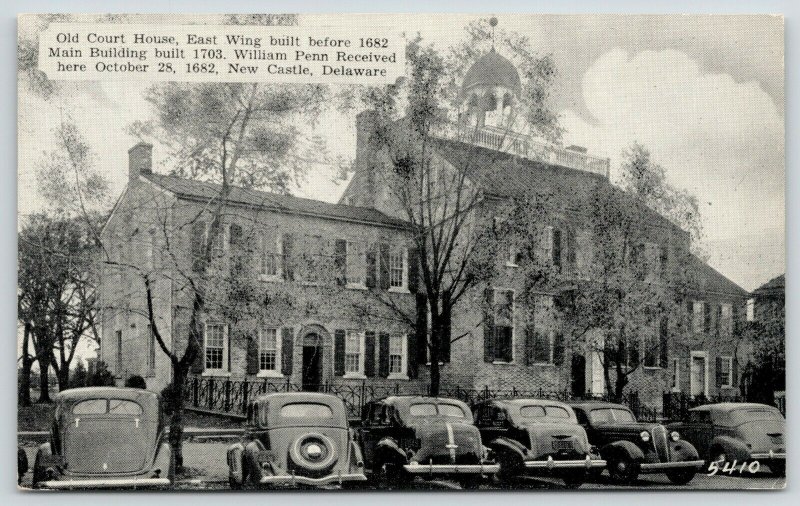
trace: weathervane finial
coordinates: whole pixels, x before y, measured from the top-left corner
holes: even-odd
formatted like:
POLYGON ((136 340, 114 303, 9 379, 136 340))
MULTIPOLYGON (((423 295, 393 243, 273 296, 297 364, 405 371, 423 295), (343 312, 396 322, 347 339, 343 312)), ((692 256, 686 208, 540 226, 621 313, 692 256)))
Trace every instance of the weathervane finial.
POLYGON ((495 27, 496 27, 498 23, 498 19, 494 16, 490 18, 489 23, 492 29, 492 49, 494 52, 495 46, 495 27))

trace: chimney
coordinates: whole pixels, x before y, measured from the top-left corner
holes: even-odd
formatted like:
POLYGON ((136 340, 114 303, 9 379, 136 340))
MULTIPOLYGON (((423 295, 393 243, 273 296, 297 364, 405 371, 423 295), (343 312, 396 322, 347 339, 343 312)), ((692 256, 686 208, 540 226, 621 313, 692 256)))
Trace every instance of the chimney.
POLYGON ((356 150, 355 169, 357 176, 363 178, 363 187, 356 192, 357 200, 354 204, 364 207, 375 207, 377 186, 376 182, 378 159, 378 150, 374 138, 378 113, 372 110, 364 110, 356 116, 356 139, 357 145, 356 150))
POLYGON ((138 179, 140 174, 147 174, 152 173, 152 144, 140 142, 129 149, 129 184, 134 184, 138 179))

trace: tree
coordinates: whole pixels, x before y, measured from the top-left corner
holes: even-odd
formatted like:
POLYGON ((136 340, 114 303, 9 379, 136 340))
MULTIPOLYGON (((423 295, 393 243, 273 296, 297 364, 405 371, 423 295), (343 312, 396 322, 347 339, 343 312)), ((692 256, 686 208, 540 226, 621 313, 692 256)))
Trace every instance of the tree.
MULTIPOLYGON (((406 313, 380 292, 374 295, 415 330, 420 355, 414 359, 430 362, 430 395, 437 395, 440 388, 440 361, 449 360, 450 343, 471 334, 452 336, 450 330, 451 315, 455 306, 481 282, 491 277, 495 265, 497 241, 492 241, 492 216, 484 207, 481 171, 486 160, 474 156, 480 149, 471 141, 481 127, 457 122, 466 107, 458 99, 458 89, 453 83, 464 74, 466 62, 475 60, 463 57, 470 44, 454 48, 449 57, 444 57, 418 37, 408 43, 406 53, 407 77, 384 89, 372 89, 365 95, 369 110, 368 130, 371 144, 384 168, 377 175, 378 183, 387 189, 398 214, 410 224, 412 249, 412 271, 419 273, 411 289, 417 293, 418 300, 416 316, 406 313), (446 135, 465 143, 462 150, 445 161, 441 154, 441 138, 446 135)), ((552 81, 554 69, 548 57, 538 57, 529 47, 526 40, 517 37, 500 40, 521 62, 524 80, 523 90, 519 99, 529 134, 553 138, 558 136, 557 117, 546 108, 547 89, 552 81)), ((471 42, 488 50, 491 36, 487 31, 469 30, 471 42)), ((519 116, 510 113, 501 126, 500 144, 505 144, 505 134, 512 135, 519 116)), ((508 157, 498 150, 495 156, 508 157)))
POLYGON ((748 388, 745 393, 749 401, 771 404, 775 403, 774 392, 786 390, 785 323, 785 302, 783 296, 772 300, 768 298, 756 299, 756 303, 761 306, 757 321, 747 322, 742 335, 742 341, 752 343, 753 347, 753 359, 745 372, 749 377, 749 381, 742 384, 747 384, 748 388))

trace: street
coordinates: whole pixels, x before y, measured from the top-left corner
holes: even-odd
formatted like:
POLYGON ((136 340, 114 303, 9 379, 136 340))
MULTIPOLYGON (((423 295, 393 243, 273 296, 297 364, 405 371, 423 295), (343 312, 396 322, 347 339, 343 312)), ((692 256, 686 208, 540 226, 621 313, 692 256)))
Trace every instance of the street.
MULTIPOLYGON (((775 478, 767 471, 760 471, 754 475, 729 476, 723 475, 708 476, 699 474, 687 485, 673 485, 663 474, 642 475, 635 483, 625 486, 617 486, 610 483, 605 473, 598 481, 585 482, 578 490, 640 490, 705 490, 780 489, 785 487, 786 482, 785 478, 775 478)), ((184 457, 187 470, 184 477, 178 481, 177 488, 185 490, 228 490, 228 471, 225 458, 228 443, 216 442, 189 442, 184 444, 184 457)), ((514 483, 512 487, 505 487, 493 484, 486 484, 479 490, 501 490, 505 488, 516 490, 550 490, 565 489, 561 480, 545 478, 523 478, 514 483)), ((433 481, 429 482, 418 480, 412 484, 412 490, 458 490, 459 486, 453 482, 443 481, 433 481)), ((29 445, 25 448, 32 468, 36 452, 36 446, 29 445)), ((27 472, 22 486, 30 487, 32 472, 27 472)))

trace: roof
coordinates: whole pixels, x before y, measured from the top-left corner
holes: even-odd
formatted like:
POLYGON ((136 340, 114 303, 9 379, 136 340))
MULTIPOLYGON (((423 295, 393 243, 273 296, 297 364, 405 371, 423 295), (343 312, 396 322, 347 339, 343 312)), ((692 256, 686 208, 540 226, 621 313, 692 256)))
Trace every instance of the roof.
POLYGON ((450 164, 473 172, 472 178, 479 181, 487 196, 502 198, 520 198, 535 192, 547 191, 559 205, 579 211, 589 209, 599 192, 607 192, 608 198, 623 199, 626 204, 634 207, 637 214, 642 217, 643 222, 668 228, 683 233, 687 233, 665 217, 645 205, 643 201, 610 184, 604 176, 592 172, 565 167, 549 162, 542 162, 454 140, 436 138, 437 152, 450 164))
POLYGON ((729 279, 695 255, 691 254, 690 257, 691 267, 699 277, 697 286, 695 287, 698 292, 708 292, 728 295, 732 295, 737 297, 746 298, 748 295, 747 291, 729 279))
POLYGON ((781 274, 755 289, 752 293, 753 297, 776 295, 785 295, 785 275, 781 274))
POLYGON ((496 52, 493 47, 490 52, 486 53, 471 66, 466 73, 461 87, 465 91, 474 86, 484 85, 495 86, 503 86, 512 90, 515 94, 519 95, 521 91, 521 83, 518 71, 512 62, 496 52))
MULTIPOLYGON (((407 228, 407 222, 387 215, 375 209, 370 208, 328 203, 322 201, 237 187, 232 187, 227 201, 231 203, 268 209, 283 213, 307 215, 336 220, 366 223, 396 228, 407 228)), ((142 173, 142 177, 165 190, 187 199, 209 200, 219 197, 221 184, 187 179, 177 176, 152 173, 142 173)))

